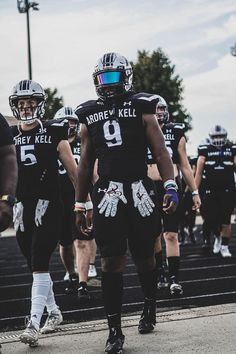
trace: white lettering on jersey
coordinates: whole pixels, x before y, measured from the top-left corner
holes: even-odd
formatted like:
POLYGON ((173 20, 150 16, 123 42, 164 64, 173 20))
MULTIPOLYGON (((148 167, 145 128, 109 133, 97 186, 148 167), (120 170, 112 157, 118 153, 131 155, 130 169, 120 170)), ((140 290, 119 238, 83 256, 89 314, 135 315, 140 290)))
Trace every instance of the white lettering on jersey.
POLYGON ((108 110, 92 114, 86 117, 87 123, 89 125, 90 125, 99 121, 111 119, 115 114, 116 113, 118 118, 132 118, 136 117, 136 112, 134 108, 121 108, 116 112, 113 110, 108 110))

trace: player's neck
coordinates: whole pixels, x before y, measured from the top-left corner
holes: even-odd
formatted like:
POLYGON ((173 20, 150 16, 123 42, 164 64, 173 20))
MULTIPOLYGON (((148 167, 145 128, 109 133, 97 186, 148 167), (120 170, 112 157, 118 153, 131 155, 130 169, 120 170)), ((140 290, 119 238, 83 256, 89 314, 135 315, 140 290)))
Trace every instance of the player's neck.
POLYGON ((21 129, 24 131, 28 131, 34 129, 39 123, 40 122, 36 121, 31 124, 26 124, 22 123, 21 125, 21 129))

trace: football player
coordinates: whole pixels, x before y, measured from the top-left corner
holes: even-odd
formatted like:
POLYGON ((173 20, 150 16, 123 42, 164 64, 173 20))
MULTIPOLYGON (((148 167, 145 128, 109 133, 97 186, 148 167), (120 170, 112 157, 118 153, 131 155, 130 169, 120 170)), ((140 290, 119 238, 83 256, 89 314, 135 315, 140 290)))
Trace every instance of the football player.
POLYGON ((231 236, 231 215, 233 211, 235 200, 235 191, 234 174, 236 163, 236 146, 227 140, 227 132, 221 125, 217 125, 209 132, 210 144, 203 145, 199 146, 198 152, 199 154, 197 165, 196 177, 196 183, 199 187, 203 176, 204 178, 204 186, 201 211, 204 221, 205 226, 203 229, 204 244, 210 249, 210 237, 211 231, 220 228, 220 235, 214 239, 213 253, 216 254, 220 253, 222 257, 231 257, 232 255, 228 247, 231 236))
POLYGON ((156 120, 155 115, 157 96, 145 93, 134 93, 132 89, 132 80, 133 74, 131 66, 126 58, 116 53, 106 53, 99 59, 94 71, 93 77, 98 99, 86 102, 79 105, 76 110, 81 124, 81 156, 78 168, 79 186, 75 206, 77 225, 84 233, 89 232, 83 225, 84 221, 85 203, 93 170, 94 162, 98 158, 98 178, 93 191, 95 240, 100 250, 102 259, 102 290, 105 310, 109 328, 109 335, 106 343, 105 352, 110 353, 121 353, 124 341, 124 337, 121 327, 121 316, 123 281, 122 273, 125 265, 127 244, 135 262, 145 299, 143 312, 138 327, 139 333, 147 333, 153 331, 156 321, 156 278, 154 248, 155 236, 160 224, 160 219, 157 209, 152 181, 147 177, 146 150, 149 142, 155 160, 162 176, 165 190, 164 207, 167 213, 173 212, 178 202, 172 164, 169 154, 165 146, 163 135, 156 120))
POLYGON ((17 169, 16 154, 12 136, 11 131, 4 117, 0 113, 0 177, 0 232, 5 230, 10 224, 12 220, 13 206, 16 200, 15 197, 16 188, 17 180, 17 169))
MULTIPOLYGON (((63 263, 69 275, 69 284, 65 290, 66 294, 78 294, 78 299, 84 302, 89 300, 90 297, 87 288, 88 275, 91 258, 94 259, 96 251, 95 240, 92 232, 87 236, 86 236, 75 228, 75 219, 73 209, 75 198, 75 192, 74 187, 69 178, 63 165, 59 162, 59 171, 61 195, 64 207, 64 212, 62 234, 61 238, 59 242, 60 246, 60 255, 63 263), (73 242, 74 241, 77 268, 78 274, 75 272, 74 265, 73 242), (78 275, 79 276, 80 283, 78 284, 78 275)), ((80 157, 79 121, 77 116, 71 107, 66 106, 59 109, 54 116, 55 120, 62 121, 67 118, 69 126, 68 139, 72 153, 77 164, 78 164, 80 157)), ((91 225, 92 219, 92 210, 93 206, 91 200, 86 201, 87 218, 89 217, 88 223, 91 225)))
MULTIPOLYGON (((174 172, 176 181, 180 187, 179 179, 181 170, 184 179, 192 194, 193 208, 198 209, 201 203, 191 167, 189 163, 186 151, 186 141, 183 130, 183 125, 176 123, 169 123, 169 114, 166 101, 160 96, 156 109, 156 116, 164 135, 166 145, 174 165, 174 172)), ((164 211, 162 212, 163 230, 163 234, 166 245, 166 252, 169 277, 169 284, 170 294, 174 296, 183 294, 182 286, 179 283, 179 275, 180 253, 178 238, 178 233, 180 218, 180 210, 179 206, 175 212, 170 215, 164 211)), ((163 182, 157 167, 152 160, 152 154, 148 152, 148 174, 150 178, 155 181, 156 190, 160 205, 162 205, 165 192, 163 185, 163 182)), ((161 288, 166 286, 166 282, 163 265, 162 247, 161 242, 161 237, 157 237, 155 244, 155 252, 158 275, 158 287, 161 288)), ((181 198, 181 192, 179 187, 179 198, 181 198)))
MULTIPOLYGON (((9 226, 12 221, 13 207, 16 201, 15 196, 17 180, 17 167, 16 154, 12 136, 11 131, 4 117, 0 113, 0 237, 1 235, 1 231, 3 231, 9 226)), ((2 347, 0 343, 0 354, 2 347)))
POLYGON ((45 326, 40 330, 44 333, 53 331, 62 321, 62 314, 55 302, 53 290, 53 284, 49 272, 49 264, 50 258, 57 245, 61 229, 62 211, 62 204, 60 199, 58 169, 58 157, 66 169, 71 180, 76 184, 76 165, 68 141, 68 127, 65 122, 41 121, 45 111, 45 93, 41 86, 36 82, 29 80, 22 80, 14 86, 12 94, 9 98, 10 106, 14 115, 18 120, 19 124, 12 127, 13 136, 16 149, 19 174, 17 189, 17 203, 14 207, 14 223, 17 241, 22 252, 33 275, 33 280, 31 298, 31 313, 29 322, 26 329, 19 337, 21 342, 27 343, 31 346, 37 346, 41 318, 46 305, 48 314, 45 326))

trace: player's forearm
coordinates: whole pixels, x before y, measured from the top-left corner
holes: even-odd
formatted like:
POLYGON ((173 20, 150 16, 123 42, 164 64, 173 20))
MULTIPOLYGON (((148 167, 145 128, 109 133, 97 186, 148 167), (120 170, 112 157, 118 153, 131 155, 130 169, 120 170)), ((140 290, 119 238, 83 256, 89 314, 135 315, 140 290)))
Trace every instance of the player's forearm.
POLYGON ((197 188, 197 187, 193 174, 192 170, 187 167, 183 167, 182 166, 181 171, 186 184, 190 190, 192 192, 196 190, 197 188))
POLYGON ((160 175, 163 181, 164 182, 168 180, 174 180, 174 170, 172 161, 168 152, 167 149, 162 149, 161 151, 155 158, 158 169, 160 173, 160 175))
POLYGON ((91 183, 92 175, 93 170, 87 164, 79 163, 78 167, 77 168, 77 182, 75 194, 76 198, 76 201, 84 202, 87 200, 88 196, 90 183, 91 183))

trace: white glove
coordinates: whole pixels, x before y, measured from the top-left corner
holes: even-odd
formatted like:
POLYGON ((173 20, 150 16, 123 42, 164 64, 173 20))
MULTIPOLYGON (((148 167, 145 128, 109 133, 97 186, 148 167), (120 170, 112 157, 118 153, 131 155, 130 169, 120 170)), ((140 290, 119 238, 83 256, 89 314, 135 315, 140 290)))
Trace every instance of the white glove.
POLYGON ((109 184, 108 188, 105 192, 105 194, 98 206, 99 212, 101 214, 105 212, 105 217, 109 217, 109 216, 113 217, 116 215, 117 211, 117 206, 120 199, 124 204, 127 204, 127 200, 125 196, 124 195, 123 189, 123 185, 122 183, 110 181, 109 184))
POLYGON ((134 204, 135 209, 136 208, 138 208, 139 212, 143 218, 144 217, 148 216, 153 212, 153 208, 155 205, 152 200, 148 194, 148 193, 143 185, 142 181, 140 179, 140 181, 132 183, 131 188, 132 186, 132 192, 134 204))
POLYGON ((24 232, 23 215, 24 206, 23 205, 21 202, 17 202, 19 203, 14 204, 13 209, 13 219, 14 227, 15 231, 18 231, 19 228, 21 232, 24 232))
POLYGON ((47 208, 48 208, 49 202, 50 201, 46 200, 39 199, 37 205, 36 204, 35 217, 35 222, 36 226, 42 225, 42 218, 46 212, 47 208))

